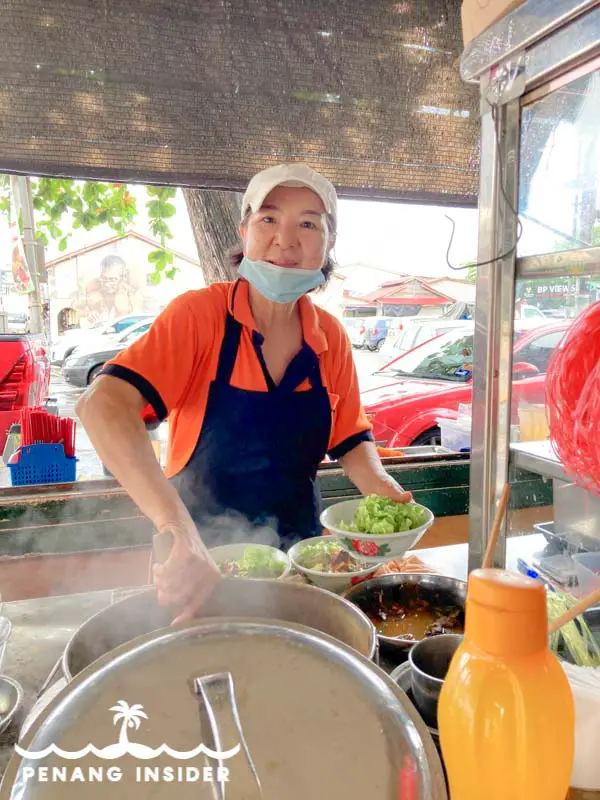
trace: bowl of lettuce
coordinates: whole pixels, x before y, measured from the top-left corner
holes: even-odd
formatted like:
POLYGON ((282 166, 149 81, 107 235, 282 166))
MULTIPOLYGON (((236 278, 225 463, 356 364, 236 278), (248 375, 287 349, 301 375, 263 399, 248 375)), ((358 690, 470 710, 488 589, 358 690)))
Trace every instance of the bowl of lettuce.
POLYGON ((377 568, 377 564, 368 565, 349 553, 345 547, 333 536, 318 536, 299 541, 290 549, 289 554, 292 565, 296 571, 302 574, 310 583, 335 593, 342 593, 357 583, 371 577, 377 568))
POLYGON ((291 561, 285 552, 264 544, 237 543, 220 546, 210 549, 210 553, 224 577, 249 578, 261 578, 278 579, 287 577, 291 570, 291 561))
POLYGON ((373 564, 398 558, 418 542, 435 521, 431 511, 425 507, 416 503, 398 503, 378 495, 370 495, 366 497, 347 500, 330 506, 321 514, 321 524, 353 555, 368 563, 373 564))

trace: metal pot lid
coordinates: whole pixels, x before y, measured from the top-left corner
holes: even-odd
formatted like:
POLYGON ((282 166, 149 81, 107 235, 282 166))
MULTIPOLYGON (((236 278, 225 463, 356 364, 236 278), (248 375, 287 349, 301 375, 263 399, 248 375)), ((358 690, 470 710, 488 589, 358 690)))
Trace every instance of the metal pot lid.
POLYGON ((143 636, 117 649, 84 671, 50 704, 20 744, 4 776, 1 795, 11 800, 103 798, 126 800, 135 797, 220 800, 298 800, 339 797, 396 800, 400 796, 437 800, 447 799, 440 761, 429 733, 405 695, 387 675, 349 647, 303 626, 264 620, 212 619, 143 636), (402 793, 401 785, 411 786, 412 794, 402 793))

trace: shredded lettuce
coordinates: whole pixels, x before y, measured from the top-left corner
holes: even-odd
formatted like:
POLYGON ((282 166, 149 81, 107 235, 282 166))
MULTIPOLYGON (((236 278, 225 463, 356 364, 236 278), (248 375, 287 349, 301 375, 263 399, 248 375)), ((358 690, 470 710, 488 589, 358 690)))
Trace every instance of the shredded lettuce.
POLYGON ((228 561, 220 565, 221 571, 227 574, 242 577, 273 578, 277 578, 283 573, 285 566, 277 557, 273 552, 255 546, 249 545, 245 550, 242 558, 234 561, 228 561))
POLYGON ((298 556, 298 562, 308 569, 314 569, 318 571, 327 571, 324 567, 330 556, 336 555, 345 550, 337 540, 331 540, 330 537, 323 537, 323 541, 304 546, 298 556))
POLYGON ((324 573, 358 572, 365 567, 354 559, 337 540, 333 540, 329 537, 323 537, 322 541, 316 542, 303 546, 296 559, 299 565, 308 569, 324 573))
POLYGON ((350 523, 340 522, 338 527, 344 531, 378 535, 382 535, 408 531, 419 527, 425 523, 427 518, 427 512, 424 507, 411 503, 398 503, 380 495, 369 495, 361 501, 356 511, 354 519, 350 523))
MULTIPOLYGON (((575 665, 583 667, 600 667, 600 645, 590 629, 583 616, 579 616, 574 620, 566 624, 550 637, 550 648, 559 655, 560 650, 566 650, 570 655, 575 665)), ((549 623, 577 603, 577 599, 571 595, 558 592, 547 592, 547 609, 549 623)))

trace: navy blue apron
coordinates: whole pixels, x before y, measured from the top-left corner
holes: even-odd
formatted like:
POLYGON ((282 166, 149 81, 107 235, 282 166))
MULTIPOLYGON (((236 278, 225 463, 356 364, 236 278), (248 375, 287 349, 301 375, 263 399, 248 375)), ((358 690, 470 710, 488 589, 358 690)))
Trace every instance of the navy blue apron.
POLYGON ((300 539, 320 534, 320 501, 315 481, 317 469, 327 450, 331 427, 331 408, 327 391, 322 382, 318 356, 305 342, 290 364, 280 384, 276 386, 268 372, 261 350, 262 338, 257 332, 253 332, 253 343, 267 382, 268 391, 249 391, 230 386, 243 326, 228 312, 215 381, 211 383, 203 425, 193 454, 184 469, 171 479, 195 522, 204 541, 209 547, 236 541, 260 541, 271 544, 269 530, 279 534, 278 545, 286 549, 300 539), (294 391, 307 378, 312 388, 300 391, 294 391))

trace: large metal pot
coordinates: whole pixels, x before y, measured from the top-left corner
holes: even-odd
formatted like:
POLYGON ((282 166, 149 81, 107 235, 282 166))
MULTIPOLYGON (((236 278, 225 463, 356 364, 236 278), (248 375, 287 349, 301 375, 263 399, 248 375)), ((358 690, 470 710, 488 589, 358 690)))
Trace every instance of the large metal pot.
MULTIPOLYGON (((211 597, 202 609, 201 618, 214 617, 239 617, 273 619, 305 625, 334 637, 370 659, 374 657, 377 647, 377 639, 374 627, 366 615, 350 602, 325 590, 310 586, 274 580, 225 578, 219 584, 211 597)), ((93 616, 78 629, 68 643, 63 654, 62 667, 64 677, 69 680, 102 655, 137 637, 170 625, 172 611, 158 604, 155 589, 149 589, 112 605, 93 616)))
POLYGON ((84 792, 87 800, 103 800, 109 791, 112 800, 130 800, 143 797, 206 800, 305 800, 309 798, 357 797, 372 800, 397 800, 399 789, 415 800, 446 800, 447 796, 440 760, 428 730, 404 694, 385 673, 353 649, 326 635, 301 625, 265 620, 212 618, 148 634, 105 655, 74 678, 42 714, 20 744, 5 773, 0 794, 11 800, 78 800, 84 792), (121 771, 110 780, 68 780, 76 767, 84 777, 111 766, 121 771), (173 785, 165 770, 196 768, 200 778, 186 773, 173 785), (217 766, 229 769, 228 783, 217 782, 217 766), (56 767, 65 778, 52 782, 56 767), (41 762, 35 755, 49 750, 41 762), (214 768, 210 774, 202 772, 206 765, 214 768), (202 755, 200 744, 212 750, 202 755), (76 751, 76 761, 67 757, 76 751))

